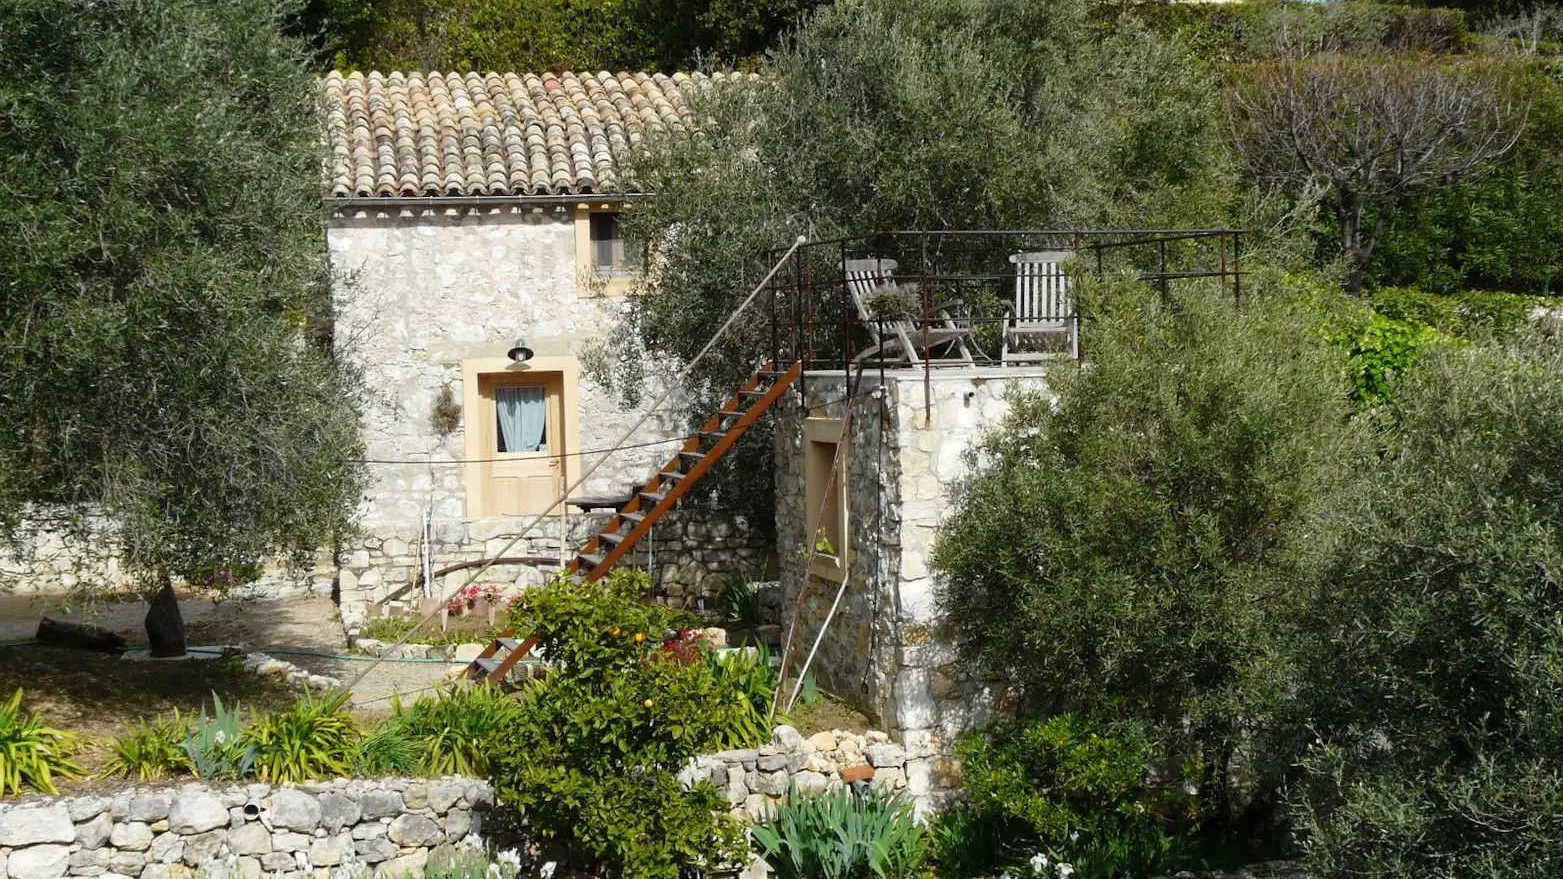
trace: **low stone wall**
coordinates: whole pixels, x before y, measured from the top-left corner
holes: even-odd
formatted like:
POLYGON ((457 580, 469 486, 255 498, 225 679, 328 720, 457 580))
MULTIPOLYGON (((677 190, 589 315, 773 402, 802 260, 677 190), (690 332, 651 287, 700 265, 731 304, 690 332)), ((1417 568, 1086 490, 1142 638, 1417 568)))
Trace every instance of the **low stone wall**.
POLYGON ((494 801, 487 782, 461 777, 435 779, 338 780, 286 788, 255 784, 220 787, 190 784, 175 788, 129 789, 110 796, 79 796, 0 804, 0 879, 57 879, 68 876, 138 879, 192 879, 200 869, 240 879, 276 876, 286 879, 323 879, 333 868, 357 864, 386 877, 421 870, 431 853, 480 831, 481 811, 494 801))
POLYGON ((688 785, 707 779, 725 797, 734 816, 747 822, 760 821, 793 790, 805 793, 821 792, 856 783, 864 783, 879 791, 904 795, 914 803, 920 816, 943 806, 953 795, 957 780, 954 764, 924 748, 909 748, 891 741, 889 735, 880 731, 856 733, 839 729, 804 737, 793 727, 785 725, 776 727, 771 742, 759 748, 733 750, 697 757, 679 776, 688 785))

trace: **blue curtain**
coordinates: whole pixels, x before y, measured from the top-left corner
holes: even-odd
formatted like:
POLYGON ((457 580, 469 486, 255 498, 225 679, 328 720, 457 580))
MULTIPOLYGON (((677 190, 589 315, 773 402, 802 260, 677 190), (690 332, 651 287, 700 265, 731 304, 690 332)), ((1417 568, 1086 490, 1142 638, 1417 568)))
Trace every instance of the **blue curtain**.
POLYGON ((546 451, 546 393, 544 388, 534 386, 498 387, 496 396, 498 425, 500 437, 500 452, 527 452, 546 451))

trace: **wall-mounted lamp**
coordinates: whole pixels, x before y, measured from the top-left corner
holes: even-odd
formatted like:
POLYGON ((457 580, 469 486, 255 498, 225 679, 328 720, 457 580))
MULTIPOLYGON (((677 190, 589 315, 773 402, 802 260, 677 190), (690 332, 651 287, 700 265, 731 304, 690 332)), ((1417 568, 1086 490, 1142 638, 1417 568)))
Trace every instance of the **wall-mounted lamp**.
POLYGON ((533 350, 527 346, 523 336, 518 335, 515 342, 514 346, 508 350, 507 357, 517 363, 522 363, 531 359, 534 355, 533 350))

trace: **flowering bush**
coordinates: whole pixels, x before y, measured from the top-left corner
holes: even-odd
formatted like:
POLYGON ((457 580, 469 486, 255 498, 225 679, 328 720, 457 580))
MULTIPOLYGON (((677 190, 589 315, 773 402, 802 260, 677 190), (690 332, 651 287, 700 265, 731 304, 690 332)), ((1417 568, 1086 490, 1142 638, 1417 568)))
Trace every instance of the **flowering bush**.
POLYGON ((485 601, 492 606, 499 604, 502 596, 500 588, 497 584, 469 584, 461 589, 446 602, 445 609, 450 614, 457 615, 465 613, 473 609, 479 600, 485 601))

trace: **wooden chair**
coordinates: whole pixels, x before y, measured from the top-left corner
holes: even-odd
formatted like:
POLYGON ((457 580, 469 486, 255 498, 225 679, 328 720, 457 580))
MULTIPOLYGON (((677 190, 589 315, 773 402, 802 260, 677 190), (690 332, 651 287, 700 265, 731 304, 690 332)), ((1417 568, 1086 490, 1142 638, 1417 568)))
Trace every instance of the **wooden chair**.
POLYGON ((856 310, 859 321, 873 340, 873 345, 855 354, 854 361, 891 354, 914 365, 921 364, 920 355, 930 360, 955 359, 970 365, 973 361, 968 344, 971 340, 971 329, 959 325, 941 310, 937 310, 926 332, 918 321, 902 316, 875 316, 868 304, 881 291, 891 291, 909 302, 917 298, 916 284, 898 283, 894 278, 897 260, 871 259, 846 259, 843 265, 845 284, 856 310))
POLYGON ((1065 353, 1052 343, 1067 342, 1068 357, 1077 359, 1079 355, 1079 320, 1070 291, 1070 280, 1061 265, 1073 255, 1065 250, 1013 254, 1009 259, 1016 267, 1015 294, 1005 319, 1001 358, 1002 363, 1021 363, 1061 358, 1065 353))

